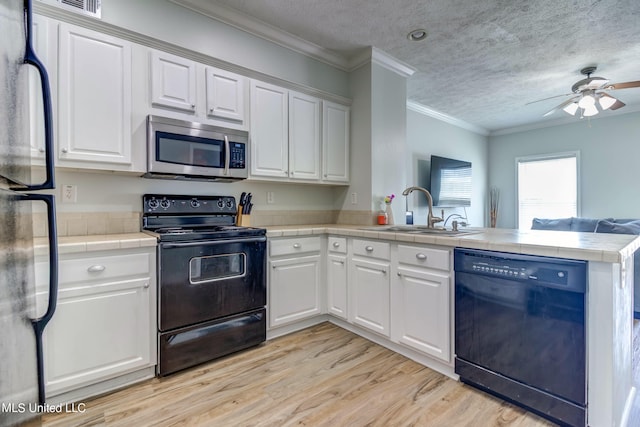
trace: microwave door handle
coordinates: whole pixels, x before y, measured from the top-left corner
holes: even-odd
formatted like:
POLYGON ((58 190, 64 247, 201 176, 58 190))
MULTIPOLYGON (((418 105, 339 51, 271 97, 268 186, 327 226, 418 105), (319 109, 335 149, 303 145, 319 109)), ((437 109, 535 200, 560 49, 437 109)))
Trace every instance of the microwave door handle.
POLYGON ((55 199, 53 195, 39 194, 21 194, 21 200, 26 201, 42 201, 46 204, 47 210, 48 225, 49 265, 49 289, 47 310, 42 317, 35 319, 31 319, 32 326, 34 330, 36 342, 38 385, 38 398, 41 405, 45 403, 44 367, 42 339, 43 331, 55 312, 57 304, 58 282, 58 253, 56 223, 55 206, 55 199))
POLYGON ((230 162, 230 147, 229 140, 227 135, 224 136, 225 146, 225 165, 223 174, 226 176, 229 174, 230 162))
POLYGON ((45 137, 45 170, 46 176, 44 183, 27 186, 24 190, 27 191, 47 189, 55 189, 55 181, 53 151, 53 123, 51 93, 48 74, 44 65, 36 55, 32 43, 32 0, 25 0, 24 12, 26 23, 26 45, 24 63, 32 65, 36 68, 39 73, 42 91, 43 101, 43 110, 45 137))

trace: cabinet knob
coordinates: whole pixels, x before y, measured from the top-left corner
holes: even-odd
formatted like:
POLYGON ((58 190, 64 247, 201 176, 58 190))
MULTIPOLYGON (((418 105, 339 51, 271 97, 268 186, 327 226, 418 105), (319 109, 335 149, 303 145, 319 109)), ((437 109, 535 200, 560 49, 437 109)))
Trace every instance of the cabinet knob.
POLYGON ((338 264, 343 265, 346 263, 343 261, 337 261, 338 264))
POLYGON ((40 148, 37 150, 41 153, 44 153, 45 151, 45 149, 44 148, 40 148))
POLYGON ((191 104, 191 109, 195 109, 195 104, 191 104))
POLYGON ((340 245, 340 243, 336 242, 334 242, 333 245, 334 248, 338 248, 340 245))
POLYGON ((97 272, 101 272, 105 270, 106 268, 105 266, 101 265, 92 265, 86 270, 89 272, 93 273, 97 272))
POLYGON ((371 246, 366 246, 365 249, 367 252, 371 252, 375 249, 371 246))
POLYGON ((68 151, 68 149, 67 148, 63 148, 61 149, 62 153, 67 153, 68 151))
POLYGON ((299 243, 295 243, 293 246, 293 248, 297 249, 301 248, 301 245, 299 243))
POLYGON ((399 272, 397 272, 397 276, 400 277, 403 275, 399 272))
POLYGON ((324 174, 324 177, 326 178, 329 176, 326 174, 324 174))
POLYGON ((382 269, 381 272, 386 275, 387 271, 386 269, 382 269))
POLYGON ((149 282, 146 282, 143 287, 145 288, 149 288, 150 285, 149 282))
POLYGON ((416 253, 416 258, 420 260, 424 260, 428 258, 427 257, 426 255, 422 253, 418 253, 417 255, 416 253))

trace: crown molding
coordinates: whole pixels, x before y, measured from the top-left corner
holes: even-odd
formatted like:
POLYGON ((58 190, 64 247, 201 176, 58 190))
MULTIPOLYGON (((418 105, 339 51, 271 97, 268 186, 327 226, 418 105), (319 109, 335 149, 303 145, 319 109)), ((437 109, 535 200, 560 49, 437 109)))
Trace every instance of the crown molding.
POLYGON ((208 7, 204 8, 196 4, 190 0, 168 0, 171 2, 182 7, 189 9, 195 12, 259 37, 337 68, 343 71, 349 71, 349 62, 347 58, 332 51, 303 39, 264 22, 232 9, 213 3, 209 3, 208 7))
POLYGON ((407 101, 407 108, 413 111, 433 118, 453 125, 460 128, 470 131, 483 136, 489 136, 490 134, 489 130, 473 124, 464 121, 440 112, 429 107, 423 105, 414 101, 407 101))

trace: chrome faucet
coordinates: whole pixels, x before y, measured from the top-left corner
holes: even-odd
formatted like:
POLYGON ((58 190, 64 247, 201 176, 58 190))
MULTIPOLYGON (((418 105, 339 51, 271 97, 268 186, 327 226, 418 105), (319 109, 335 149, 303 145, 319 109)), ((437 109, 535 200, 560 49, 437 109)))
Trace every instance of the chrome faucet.
POLYGON ((402 194, 405 196, 407 196, 415 190, 419 191, 425 194, 428 202, 428 206, 427 227, 430 228, 434 228, 434 224, 443 221, 443 218, 433 216, 433 200, 431 195, 429 191, 422 187, 412 186, 404 190, 402 194))

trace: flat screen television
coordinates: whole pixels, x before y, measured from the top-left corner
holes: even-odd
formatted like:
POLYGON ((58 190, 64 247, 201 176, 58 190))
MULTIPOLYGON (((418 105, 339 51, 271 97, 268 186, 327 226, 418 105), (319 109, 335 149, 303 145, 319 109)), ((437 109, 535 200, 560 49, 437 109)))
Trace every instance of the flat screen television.
POLYGON ((471 162, 452 159, 432 155, 430 167, 430 186, 429 190, 433 199, 433 205, 439 207, 467 207, 471 205, 472 180, 472 166, 471 162))

